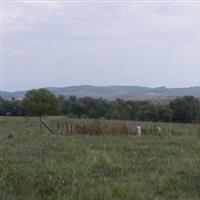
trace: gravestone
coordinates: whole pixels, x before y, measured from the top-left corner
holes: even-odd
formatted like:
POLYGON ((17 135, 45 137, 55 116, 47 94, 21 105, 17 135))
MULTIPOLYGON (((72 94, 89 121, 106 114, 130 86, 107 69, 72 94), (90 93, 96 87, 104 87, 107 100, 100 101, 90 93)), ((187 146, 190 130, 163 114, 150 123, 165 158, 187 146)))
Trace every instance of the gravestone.
POLYGON ((137 126, 137 135, 140 136, 142 135, 142 128, 139 126, 137 126))

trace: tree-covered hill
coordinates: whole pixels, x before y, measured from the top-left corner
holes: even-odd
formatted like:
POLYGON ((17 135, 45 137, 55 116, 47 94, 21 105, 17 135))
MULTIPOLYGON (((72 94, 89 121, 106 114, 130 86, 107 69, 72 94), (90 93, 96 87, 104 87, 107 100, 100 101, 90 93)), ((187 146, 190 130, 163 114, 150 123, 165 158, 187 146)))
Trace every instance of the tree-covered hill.
MULTIPOLYGON (((56 95, 58 96, 63 95, 67 97, 71 96, 75 96, 79 98, 85 97, 102 98, 112 100, 119 98, 126 99, 140 100, 151 99, 172 99, 176 97, 189 96, 193 96, 199 98, 200 96, 200 85, 199 87, 177 88, 170 88, 162 87, 154 88, 138 86, 99 86, 81 85, 83 86, 79 86, 59 87, 48 87, 48 89, 56 95)), ((26 91, 19 91, 15 92, 2 92, 2 97, 7 99, 11 99, 13 97, 19 99, 23 98, 26 93, 26 91)))

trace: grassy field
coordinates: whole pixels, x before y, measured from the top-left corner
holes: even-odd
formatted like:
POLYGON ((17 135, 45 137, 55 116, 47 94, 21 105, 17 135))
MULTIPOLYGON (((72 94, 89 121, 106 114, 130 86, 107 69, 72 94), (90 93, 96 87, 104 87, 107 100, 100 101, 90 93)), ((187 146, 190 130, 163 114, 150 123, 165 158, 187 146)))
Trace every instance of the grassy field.
POLYGON ((112 121, 74 120, 70 120, 63 118, 46 118, 45 120, 50 127, 55 131, 55 135, 49 133, 45 130, 41 135, 39 127, 39 120, 36 118, 24 118, 2 117, 0 120, 0 200, 109 200, 188 200, 196 200, 200 198, 200 130, 198 125, 171 124, 112 121), (144 126, 146 134, 141 137, 135 136, 135 127, 138 125, 144 126), (158 126, 162 127, 162 133, 156 134, 151 132, 153 126, 158 126), (82 131, 85 130, 89 131, 90 135, 86 133, 78 134, 78 130, 82 131), (70 134, 66 132, 70 130, 70 134))

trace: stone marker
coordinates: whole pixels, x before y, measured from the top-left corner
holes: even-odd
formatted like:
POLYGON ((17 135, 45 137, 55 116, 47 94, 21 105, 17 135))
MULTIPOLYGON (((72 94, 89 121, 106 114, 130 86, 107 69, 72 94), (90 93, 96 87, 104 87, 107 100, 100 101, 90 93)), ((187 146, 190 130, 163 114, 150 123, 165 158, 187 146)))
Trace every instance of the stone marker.
POLYGON ((137 135, 140 136, 142 135, 142 128, 139 126, 137 126, 137 135))
POLYGON ((158 133, 161 133, 162 129, 161 127, 158 127, 156 128, 158 133))

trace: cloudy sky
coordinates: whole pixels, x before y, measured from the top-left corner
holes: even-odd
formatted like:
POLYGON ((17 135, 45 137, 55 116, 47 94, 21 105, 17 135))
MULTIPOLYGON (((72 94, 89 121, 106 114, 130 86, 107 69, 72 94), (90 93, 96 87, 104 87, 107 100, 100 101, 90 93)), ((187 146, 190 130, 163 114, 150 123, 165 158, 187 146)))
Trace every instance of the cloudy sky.
POLYGON ((63 1, 48 1, 26 0, 22 1, 12 0, 3 0, 2 7, 1 31, 3 38, 1 44, 3 48, 3 63, 2 86, 3 90, 11 91, 50 86, 63 86, 87 84, 94 85, 131 85, 179 87, 200 85, 200 1, 163 1, 159 0, 155 1, 121 1, 117 0, 101 1, 63 1))

